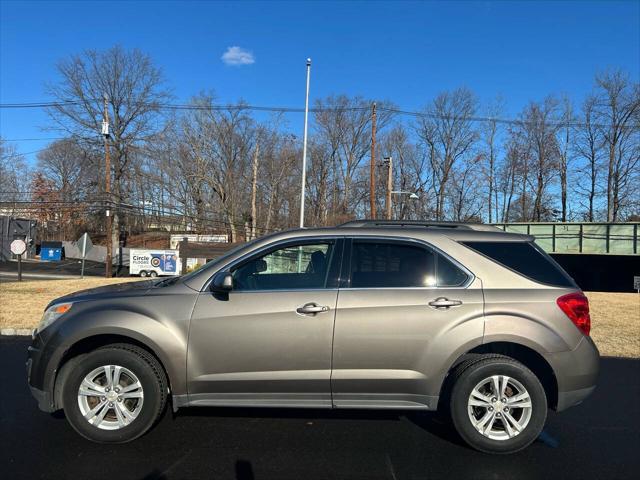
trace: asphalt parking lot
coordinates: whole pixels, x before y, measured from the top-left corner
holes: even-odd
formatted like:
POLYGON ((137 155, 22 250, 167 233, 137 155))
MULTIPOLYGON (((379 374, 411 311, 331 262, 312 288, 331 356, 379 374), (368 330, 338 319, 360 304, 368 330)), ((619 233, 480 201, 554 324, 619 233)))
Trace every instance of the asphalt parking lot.
POLYGON ((598 478, 635 478, 640 466, 640 360, 604 358, 597 391, 586 403, 560 414, 551 413, 543 436, 525 451, 509 456, 490 456, 473 451, 460 443, 453 433, 432 414, 411 415, 357 411, 210 409, 185 409, 174 416, 169 411, 150 433, 131 444, 114 446, 93 444, 78 436, 60 415, 53 416, 39 411, 27 388, 24 367, 28 339, 17 337, 0 337, 0 474, 1 478, 179 479, 194 478, 219 479, 402 479, 465 478, 483 479, 598 478))

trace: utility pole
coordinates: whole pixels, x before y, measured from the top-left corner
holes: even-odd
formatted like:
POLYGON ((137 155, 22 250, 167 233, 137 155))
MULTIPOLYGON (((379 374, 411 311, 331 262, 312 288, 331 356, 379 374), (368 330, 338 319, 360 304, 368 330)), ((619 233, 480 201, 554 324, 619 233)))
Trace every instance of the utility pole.
POLYGON ((109 145, 109 127, 108 104, 108 98, 105 92, 104 97, 104 114, 102 128, 102 133, 104 137, 105 149, 105 186, 106 208, 106 265, 105 274, 106 278, 112 278, 112 219, 110 210, 111 202, 111 171, 109 145))
POLYGON ((311 64, 311 58, 307 58, 306 65, 307 69, 306 82, 306 93, 305 108, 304 121, 303 144, 303 153, 302 176, 300 214, 300 224, 299 222, 300 229, 304 227, 305 194, 306 182, 306 168, 307 146, 308 115, 309 103, 310 72, 311 64))
POLYGON ((384 159, 388 169, 387 181, 386 200, 386 215, 388 220, 392 220, 392 200, 393 178, 393 166, 392 164, 393 160, 392 155, 384 159))
POLYGON ((376 157, 375 158, 376 138, 376 104, 377 103, 373 102, 372 109, 372 131, 371 148, 370 171, 370 215, 371 219, 375 219, 377 215, 376 214, 375 177, 376 157))
POLYGON ((256 238, 257 210, 256 204, 257 188, 258 161, 259 157, 259 153, 260 147, 259 140, 256 140, 256 144, 252 164, 252 179, 251 202, 251 228, 250 237, 252 240, 256 238))

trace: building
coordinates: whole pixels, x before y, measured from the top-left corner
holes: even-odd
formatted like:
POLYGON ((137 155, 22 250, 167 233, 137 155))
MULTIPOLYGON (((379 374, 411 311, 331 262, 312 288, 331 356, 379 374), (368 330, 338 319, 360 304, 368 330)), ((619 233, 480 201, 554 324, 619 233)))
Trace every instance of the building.
POLYGON ((24 240, 27 245, 27 250, 24 256, 26 258, 33 258, 36 254, 36 232, 37 222, 34 220, 13 217, 4 215, 0 215, 0 261, 8 261, 14 257, 10 250, 11 241, 18 239, 24 240))

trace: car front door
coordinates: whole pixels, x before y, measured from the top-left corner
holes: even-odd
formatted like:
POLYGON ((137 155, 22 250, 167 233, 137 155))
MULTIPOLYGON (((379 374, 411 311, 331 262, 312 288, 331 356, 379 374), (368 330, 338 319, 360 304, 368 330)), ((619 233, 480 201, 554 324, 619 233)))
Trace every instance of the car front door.
POLYGON ((483 298, 480 280, 450 258, 422 242, 379 238, 354 238, 347 241, 343 279, 339 295, 335 325, 332 382, 333 402, 336 407, 368 408, 436 408, 440 384, 444 375, 442 371, 444 361, 465 345, 483 336, 483 298))
POLYGON ((226 268, 233 276, 233 289, 227 294, 217 294, 207 290, 200 293, 193 312, 190 329, 187 366, 189 403, 200 405, 293 406, 331 407, 330 381, 332 342, 343 241, 336 238, 307 238, 303 240, 281 242, 240 260, 226 268))

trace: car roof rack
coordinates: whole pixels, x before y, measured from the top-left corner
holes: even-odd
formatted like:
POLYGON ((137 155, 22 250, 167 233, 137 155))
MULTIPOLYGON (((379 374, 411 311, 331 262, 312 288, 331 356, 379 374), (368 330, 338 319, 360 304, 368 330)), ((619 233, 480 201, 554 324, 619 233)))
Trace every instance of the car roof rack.
POLYGON ((415 220, 388 220, 366 219, 348 221, 338 225, 337 228, 383 228, 394 227, 398 228, 407 227, 421 227, 439 229, 453 229, 462 230, 485 231, 494 231, 503 232, 505 231, 496 226, 470 222, 429 221, 415 220))

